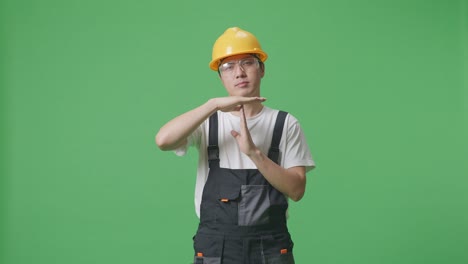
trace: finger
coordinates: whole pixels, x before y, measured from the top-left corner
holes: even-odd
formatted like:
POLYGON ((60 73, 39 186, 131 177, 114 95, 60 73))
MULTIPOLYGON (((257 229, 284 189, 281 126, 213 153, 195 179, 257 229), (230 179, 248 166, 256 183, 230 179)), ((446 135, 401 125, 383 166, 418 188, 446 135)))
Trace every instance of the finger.
POLYGON ((234 106, 226 108, 220 109, 220 110, 224 112, 239 111, 241 107, 241 105, 237 105, 235 106, 234 106))
POLYGON ((244 103, 251 103, 258 102, 262 102, 266 101, 266 98, 262 97, 247 97, 244 103))
POLYGON ((247 128, 246 118, 245 115, 244 108, 245 107, 241 106, 240 111, 240 123, 241 133, 244 133, 242 134, 247 135, 249 132, 247 128))
POLYGON ((231 133, 232 136, 237 139, 238 135, 239 136, 241 135, 236 131, 232 130, 231 133))

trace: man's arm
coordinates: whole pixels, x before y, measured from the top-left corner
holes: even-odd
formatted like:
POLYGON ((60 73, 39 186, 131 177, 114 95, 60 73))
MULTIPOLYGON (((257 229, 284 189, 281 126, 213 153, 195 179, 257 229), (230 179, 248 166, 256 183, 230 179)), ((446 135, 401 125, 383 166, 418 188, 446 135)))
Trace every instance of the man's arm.
POLYGON ((305 174, 306 170, 304 166, 293 167, 286 169, 280 166, 267 157, 264 153, 257 149, 254 153, 250 154, 249 156, 262 174, 267 179, 269 183, 281 192, 285 194, 293 200, 298 201, 302 198, 305 192, 306 178, 305 174))
POLYGON ((265 101, 267 99, 260 97, 252 97, 231 96, 225 97, 211 99, 202 105, 183 114, 171 120, 162 127, 160 129, 155 138, 157 146, 162 150, 174 150, 186 143, 188 136, 210 116, 218 110, 225 111, 233 111, 238 109, 243 104, 265 101))
POLYGON ((242 107, 240 116, 241 120, 240 127, 241 132, 231 131, 232 136, 236 139, 241 151, 249 157, 253 161, 257 168, 272 186, 295 201, 299 201, 303 196, 305 191, 306 180, 305 173, 306 175, 306 170, 304 166, 299 166, 286 169, 277 164, 270 159, 256 147, 251 138, 250 133, 247 127, 245 115, 243 108, 242 107))

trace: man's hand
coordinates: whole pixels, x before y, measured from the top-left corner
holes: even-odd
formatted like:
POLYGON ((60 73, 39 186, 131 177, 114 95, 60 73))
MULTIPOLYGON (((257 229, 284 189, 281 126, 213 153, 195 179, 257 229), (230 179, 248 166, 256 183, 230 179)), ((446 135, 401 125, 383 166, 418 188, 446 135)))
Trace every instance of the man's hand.
POLYGON ((274 162, 258 149, 252 140, 250 133, 248 129, 245 115, 243 107, 240 108, 240 132, 232 130, 231 134, 236 140, 241 152, 247 155, 255 164, 257 168, 269 183, 275 188, 286 195, 294 201, 299 201, 303 196, 305 191, 306 177, 305 178, 306 168, 303 166, 297 166, 286 169, 280 166, 274 162))
POLYGON ((242 152, 248 156, 250 156, 256 152, 257 148, 252 139, 250 133, 248 129, 245 115, 243 106, 240 106, 240 133, 236 131, 232 130, 231 134, 236 140, 238 144, 241 151, 242 152))
POLYGON ((266 99, 262 97, 229 96, 227 97, 214 98, 210 99, 204 104, 198 107, 178 116, 171 120, 162 127, 161 128, 155 138, 156 143, 161 150, 173 150, 185 144, 188 136, 207 119, 207 118, 218 110, 226 112, 233 111, 238 111, 242 105, 247 104, 264 102, 266 99))
POLYGON ((254 97, 232 96, 227 96, 229 97, 225 97, 215 98, 213 99, 216 105, 218 110, 225 112, 235 111, 239 111, 242 105, 251 103, 262 102, 266 101, 266 99, 262 97, 254 97))

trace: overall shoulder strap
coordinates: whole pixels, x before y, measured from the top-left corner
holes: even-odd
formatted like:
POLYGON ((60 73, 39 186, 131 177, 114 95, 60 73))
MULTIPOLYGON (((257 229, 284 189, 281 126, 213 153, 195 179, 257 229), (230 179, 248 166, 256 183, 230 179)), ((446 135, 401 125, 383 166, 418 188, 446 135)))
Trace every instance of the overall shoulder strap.
POLYGON ((284 111, 279 111, 277 117, 274 128, 271 145, 269 150, 268 157, 273 161, 278 164, 279 164, 279 145, 281 140, 285 119, 288 113, 284 111))
POLYGON ((209 121, 209 140, 207 149, 208 155, 208 160, 211 167, 211 161, 215 161, 219 162, 219 157, 218 136, 218 113, 216 112, 210 116, 209 121))

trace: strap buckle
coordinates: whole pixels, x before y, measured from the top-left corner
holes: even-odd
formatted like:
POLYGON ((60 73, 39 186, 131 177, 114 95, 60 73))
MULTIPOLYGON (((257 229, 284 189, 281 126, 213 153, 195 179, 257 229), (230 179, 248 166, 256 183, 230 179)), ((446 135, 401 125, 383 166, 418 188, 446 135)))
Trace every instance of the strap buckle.
POLYGON ((217 145, 211 145, 207 147, 208 155, 208 160, 211 161, 219 160, 219 149, 217 145))

